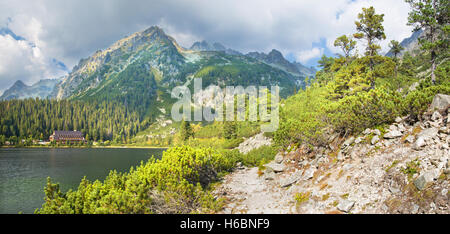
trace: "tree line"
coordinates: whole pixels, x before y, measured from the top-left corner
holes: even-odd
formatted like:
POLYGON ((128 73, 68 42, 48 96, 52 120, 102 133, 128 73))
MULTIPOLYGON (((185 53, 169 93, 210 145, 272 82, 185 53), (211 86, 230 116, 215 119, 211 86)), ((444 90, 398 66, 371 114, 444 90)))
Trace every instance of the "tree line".
POLYGON ((0 102, 0 144, 10 141, 12 143, 18 142, 22 139, 48 140, 50 135, 56 130, 63 130, 70 131, 74 130, 81 131, 88 141, 113 141, 119 143, 127 143, 142 127, 138 113, 129 110, 124 106, 115 102, 88 102, 63 100, 59 101, 55 100, 27 99, 25 100, 12 100, 0 102))

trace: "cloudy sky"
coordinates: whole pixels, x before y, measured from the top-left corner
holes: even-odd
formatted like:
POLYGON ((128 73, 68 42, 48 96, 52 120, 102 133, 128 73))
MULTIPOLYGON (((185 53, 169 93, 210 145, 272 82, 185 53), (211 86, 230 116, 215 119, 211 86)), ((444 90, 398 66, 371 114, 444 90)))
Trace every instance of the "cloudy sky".
POLYGON ((154 25, 162 27, 166 33, 172 36, 184 47, 190 47, 194 41, 204 40, 221 43, 228 47, 244 52, 257 51, 268 52, 274 48, 278 49, 290 60, 312 65, 324 54, 331 55, 338 51, 332 45, 335 38, 343 34, 351 34, 355 32, 354 22, 361 8, 373 5, 379 13, 385 13, 385 28, 387 40, 382 43, 383 50, 386 51, 388 42, 393 39, 400 41, 411 35, 411 27, 406 26, 409 6, 402 0, 234 0, 73 0, 0 0, 0 94, 19 79, 29 85, 43 78, 56 78, 70 70, 82 58, 87 57, 97 50, 105 48, 117 40, 136 31, 140 31, 154 25), (68 69, 62 67, 59 61, 65 64, 68 69))

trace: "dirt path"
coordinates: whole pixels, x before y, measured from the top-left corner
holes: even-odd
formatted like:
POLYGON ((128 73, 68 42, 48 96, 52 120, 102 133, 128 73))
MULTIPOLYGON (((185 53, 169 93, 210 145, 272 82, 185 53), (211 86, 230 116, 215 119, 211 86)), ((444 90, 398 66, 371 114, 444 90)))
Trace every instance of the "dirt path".
POLYGON ((291 213, 294 211, 295 207, 292 197, 287 196, 288 193, 283 189, 276 185, 274 181, 269 181, 258 175, 258 168, 245 168, 236 171, 230 174, 225 177, 223 183, 216 191, 217 194, 227 199, 227 204, 222 212, 228 214, 232 213, 237 214, 241 213, 258 214, 282 214, 291 213))

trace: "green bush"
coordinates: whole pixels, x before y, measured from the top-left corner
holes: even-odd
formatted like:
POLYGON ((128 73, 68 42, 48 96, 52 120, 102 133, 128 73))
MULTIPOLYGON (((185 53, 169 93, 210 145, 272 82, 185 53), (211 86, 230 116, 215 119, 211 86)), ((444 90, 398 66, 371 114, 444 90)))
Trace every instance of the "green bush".
POLYGON ((244 143, 244 139, 242 138, 235 138, 237 139, 233 139, 225 140, 225 141, 223 145, 223 148, 226 149, 232 149, 238 147, 243 141, 244 143))
POLYGON ((160 160, 150 159, 148 163, 143 163, 135 169, 131 168, 130 172, 122 174, 112 171, 104 182, 97 181, 91 182, 84 178, 76 191, 69 190, 66 194, 61 192, 58 184, 53 184, 49 178, 45 190, 45 203, 35 213, 46 214, 93 214, 110 213, 119 214, 124 213, 131 214, 154 213, 186 213, 211 212, 217 210, 221 203, 215 200, 208 192, 208 185, 217 179, 218 174, 230 170, 235 164, 235 158, 227 157, 209 148, 193 148, 185 146, 168 149, 160 160))
POLYGON ((450 95, 450 83, 440 85, 424 87, 422 86, 427 86, 426 84, 421 86, 420 88, 414 91, 409 93, 404 100, 403 105, 403 114, 407 114, 413 119, 418 119, 419 116, 427 110, 433 99, 435 95, 440 93, 450 95))
POLYGON ((287 146, 291 144, 300 144, 304 143, 313 144, 319 144, 323 142, 322 133, 322 129, 326 126, 326 122, 324 122, 325 111, 324 106, 328 105, 331 101, 326 98, 330 91, 327 87, 319 86, 316 82, 313 85, 284 101, 280 110, 280 125, 278 130, 274 134, 274 139, 277 144, 283 146, 287 146))
POLYGON ((401 98, 398 93, 383 89, 384 88, 377 88, 366 92, 360 92, 356 95, 344 97, 338 101, 331 104, 327 107, 327 117, 335 130, 343 134, 350 134, 360 132, 367 128, 372 128, 381 124, 393 122, 400 113, 399 107, 401 103, 401 98))
POLYGON ((246 154, 241 154, 239 160, 241 162, 245 165, 248 166, 259 166, 267 163, 273 160, 278 151, 276 147, 272 146, 262 146, 262 147, 255 149, 251 151, 246 154))

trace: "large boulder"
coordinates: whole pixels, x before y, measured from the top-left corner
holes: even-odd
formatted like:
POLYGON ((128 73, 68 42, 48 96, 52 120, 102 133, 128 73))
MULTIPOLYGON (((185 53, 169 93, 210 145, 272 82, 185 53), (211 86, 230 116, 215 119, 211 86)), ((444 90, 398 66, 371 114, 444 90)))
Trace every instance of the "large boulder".
POLYGON ((377 135, 373 136, 373 138, 371 140, 371 144, 374 145, 380 141, 378 140, 380 140, 378 135, 377 135))
POLYGON ((265 165, 266 169, 270 170, 276 173, 279 173, 284 171, 286 167, 283 163, 279 164, 275 162, 270 162, 272 163, 269 163, 265 165))
POLYGON ((312 167, 310 168, 304 172, 303 178, 304 180, 308 180, 312 178, 313 178, 315 171, 316 173, 316 168, 312 167))
POLYGON ((436 170, 430 170, 425 172, 417 178, 414 182, 414 184, 418 190, 423 190, 426 188, 427 184, 432 182, 439 177, 440 173, 440 170, 438 169, 434 169, 436 170))
POLYGON ((398 130, 392 130, 390 131, 384 135, 384 138, 387 139, 393 139, 403 136, 403 134, 398 130))
POLYGON ((280 151, 280 153, 278 153, 275 157, 274 161, 279 164, 281 164, 283 161, 283 155, 280 151))
POLYGON ((449 107, 450 105, 450 95, 438 94, 434 97, 434 98, 430 107, 430 110, 432 111, 439 110, 437 111, 442 111, 449 107))
POLYGON ((343 201, 340 201, 337 207, 338 209, 339 210, 343 212, 348 213, 353 207, 355 203, 354 201, 345 200, 341 200, 343 201))
POLYGON ((418 134, 418 137, 421 137, 425 139, 423 140, 427 140, 437 137, 437 136, 439 129, 437 128, 433 127, 431 128, 425 129, 418 134))

